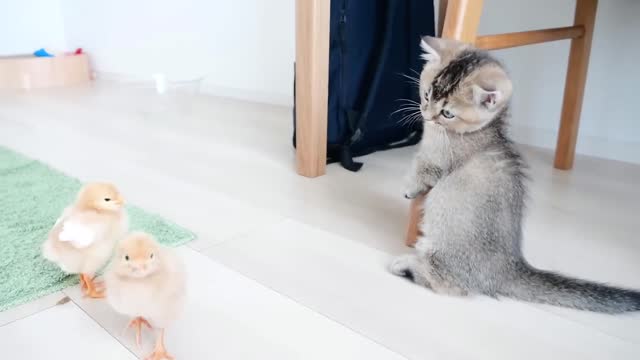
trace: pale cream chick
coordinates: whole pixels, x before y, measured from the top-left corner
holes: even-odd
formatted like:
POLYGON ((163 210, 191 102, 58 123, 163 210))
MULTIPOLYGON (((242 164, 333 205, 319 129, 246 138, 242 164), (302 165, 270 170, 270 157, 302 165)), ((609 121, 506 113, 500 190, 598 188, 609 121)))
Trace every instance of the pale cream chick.
POLYGON ((81 286, 87 297, 100 298, 104 297, 104 290, 93 280, 96 272, 104 266, 112 256, 115 246, 128 230, 128 219, 124 204, 124 200, 117 188, 113 184, 103 183, 89 183, 80 190, 74 203, 65 209, 50 232, 42 247, 43 257, 57 264, 66 274, 79 274, 81 286))
POLYGON ((166 351, 164 344, 164 330, 176 320, 184 305, 186 294, 185 274, 182 263, 177 255, 167 248, 159 244, 151 235, 140 232, 136 232, 129 235, 122 240, 117 248, 116 255, 105 274, 105 282, 108 289, 107 300, 117 312, 134 318, 129 325, 136 327, 136 341, 139 346, 142 325, 158 329, 154 352, 146 359, 173 359, 166 351))

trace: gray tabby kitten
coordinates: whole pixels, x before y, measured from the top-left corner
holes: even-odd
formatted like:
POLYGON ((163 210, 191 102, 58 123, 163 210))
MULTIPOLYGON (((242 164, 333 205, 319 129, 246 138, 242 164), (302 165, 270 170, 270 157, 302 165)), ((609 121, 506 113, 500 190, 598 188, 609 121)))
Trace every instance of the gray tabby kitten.
POLYGON ((512 84, 501 64, 487 53, 457 42, 427 37, 422 42, 426 64, 421 74, 420 83, 421 100, 420 111, 424 120, 425 132, 410 175, 406 197, 413 198, 422 192, 431 191, 424 206, 424 216, 421 226, 423 234, 418 240, 415 254, 400 256, 389 265, 393 274, 406 277, 439 293, 455 295, 484 294, 493 297, 503 296, 522 300, 606 313, 615 313, 640 310, 640 292, 603 285, 533 268, 524 258, 521 251, 522 223, 526 193, 525 162, 507 136, 506 129, 512 84))

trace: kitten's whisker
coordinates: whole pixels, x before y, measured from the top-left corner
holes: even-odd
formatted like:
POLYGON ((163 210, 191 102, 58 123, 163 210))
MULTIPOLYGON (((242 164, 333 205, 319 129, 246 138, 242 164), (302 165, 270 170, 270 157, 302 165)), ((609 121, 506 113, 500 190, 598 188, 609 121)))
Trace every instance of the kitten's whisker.
POLYGON ((399 112, 404 112, 413 110, 418 112, 419 108, 415 106, 404 106, 391 113, 389 116, 393 116, 395 114, 399 112))
POLYGON ((410 125, 422 120, 422 116, 421 113, 417 113, 413 115, 413 116, 408 119, 407 123, 410 125))
POLYGON ((402 101, 418 105, 420 105, 420 103, 419 102, 412 99, 401 98, 399 99, 394 100, 396 101, 400 101, 398 102, 402 101))
POLYGON ((421 113, 419 111, 412 113, 408 114, 401 119, 401 120, 397 122, 403 125, 408 124, 414 123, 412 122, 416 121, 414 120, 421 117, 421 113))
POLYGON ((419 109, 420 107, 420 105, 418 104, 405 103, 398 106, 401 108, 412 108, 419 109))
POLYGON ((410 81, 410 82, 415 84, 418 85, 420 84, 420 82, 418 78, 415 78, 406 74, 400 73, 399 75, 403 76, 404 77, 410 81))
POLYGON ((399 108, 412 108, 419 109, 421 105, 409 103, 399 104, 399 108))
POLYGON ((410 122, 409 121, 409 120, 413 115, 410 114, 405 116, 397 122, 399 123, 397 124, 404 125, 410 122))

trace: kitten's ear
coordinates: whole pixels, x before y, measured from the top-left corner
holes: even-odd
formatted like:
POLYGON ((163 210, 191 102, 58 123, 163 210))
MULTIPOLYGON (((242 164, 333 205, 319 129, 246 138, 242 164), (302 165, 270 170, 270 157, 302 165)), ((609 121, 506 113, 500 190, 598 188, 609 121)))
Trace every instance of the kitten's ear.
POLYGON ((424 36, 421 40, 421 48, 424 52, 421 56, 422 59, 428 62, 439 62, 441 59, 441 52, 444 47, 441 40, 437 38, 429 36, 424 36))
POLYGON ((424 36, 421 40, 421 47, 423 51, 422 58, 427 61, 441 61, 442 58, 455 53, 461 50, 469 47, 469 45, 455 40, 445 39, 428 36, 424 36))
POLYGON ((478 73, 472 85, 472 99, 475 104, 483 107, 490 111, 495 110, 496 108, 509 101, 512 93, 512 83, 505 71, 501 67, 495 66, 490 66, 482 68, 478 73))
POLYGON ((499 103, 501 103, 504 98, 504 94, 499 90, 495 90, 491 91, 484 89, 480 86, 476 85, 473 85, 473 100, 476 105, 482 106, 489 110, 494 110, 499 103))

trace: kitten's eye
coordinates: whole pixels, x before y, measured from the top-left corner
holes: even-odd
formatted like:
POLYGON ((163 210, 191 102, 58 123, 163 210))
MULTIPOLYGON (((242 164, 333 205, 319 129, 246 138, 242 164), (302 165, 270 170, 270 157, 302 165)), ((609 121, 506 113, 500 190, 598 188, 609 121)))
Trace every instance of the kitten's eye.
POLYGON ((450 119, 454 117, 455 115, 449 111, 445 109, 442 109, 441 114, 443 116, 448 119, 450 119))
POLYGON ((154 258, 154 254, 152 252, 150 255, 150 259, 153 259, 154 258))
POLYGON ((126 261, 129 261, 130 259, 128 255, 124 255, 126 256, 124 257, 126 261))
POLYGON ((111 198, 104 198, 104 201, 107 202, 111 201, 111 198))

